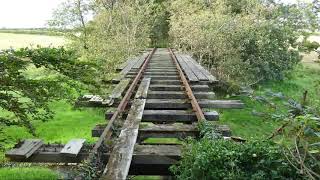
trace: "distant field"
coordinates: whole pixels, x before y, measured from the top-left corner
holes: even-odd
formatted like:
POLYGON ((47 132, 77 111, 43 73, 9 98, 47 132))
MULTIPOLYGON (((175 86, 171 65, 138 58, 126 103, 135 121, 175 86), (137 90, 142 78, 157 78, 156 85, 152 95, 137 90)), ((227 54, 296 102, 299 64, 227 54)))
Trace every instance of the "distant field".
POLYGON ((0 31, 0 49, 17 48, 28 47, 32 46, 35 47, 36 45, 47 46, 55 46, 55 47, 64 45, 68 42, 67 41, 64 37, 60 36, 51 36, 43 35, 27 34, 23 34, 5 33, 1 33, 0 31))

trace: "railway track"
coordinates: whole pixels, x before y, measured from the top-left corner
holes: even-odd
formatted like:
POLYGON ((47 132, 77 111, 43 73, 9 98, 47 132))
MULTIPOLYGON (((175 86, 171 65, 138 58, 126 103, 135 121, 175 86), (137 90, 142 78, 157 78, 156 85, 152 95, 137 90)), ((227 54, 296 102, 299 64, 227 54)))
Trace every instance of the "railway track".
MULTIPOLYGON (((92 130, 92 135, 99 138, 93 146, 84 144, 84 140, 75 139, 64 145, 48 145, 39 140, 27 140, 19 144, 5 155, 13 161, 38 162, 50 162, 79 163, 84 160, 88 161, 100 171, 101 179, 125 179, 130 175, 170 175, 169 167, 180 159, 181 147, 178 140, 188 137, 199 137, 199 132, 196 125, 202 121, 215 121, 219 119, 219 113, 211 109, 220 108, 242 108, 243 104, 239 101, 214 100, 214 95, 209 86, 215 83, 216 79, 189 56, 173 52, 173 49, 153 49, 129 61, 120 66, 119 76, 112 81, 118 84, 108 98, 103 98, 99 96, 84 96, 79 104, 88 106, 101 107, 115 107, 113 111, 106 112, 106 119, 109 120, 106 124, 98 125, 92 130)), ((229 136, 230 132, 226 126, 220 126, 221 133, 225 136, 229 136)))

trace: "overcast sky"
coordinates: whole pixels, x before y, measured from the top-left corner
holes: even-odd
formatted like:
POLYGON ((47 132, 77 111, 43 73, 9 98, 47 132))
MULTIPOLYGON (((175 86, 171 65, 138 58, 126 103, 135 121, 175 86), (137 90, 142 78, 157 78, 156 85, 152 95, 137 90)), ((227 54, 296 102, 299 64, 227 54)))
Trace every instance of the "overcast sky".
POLYGON ((50 19, 52 14, 53 9, 54 9, 64 0, 0 0, 0 28, 6 27, 7 28, 24 28, 45 27, 46 21, 50 19))
MULTIPOLYGON (((46 23, 51 17, 53 11, 60 3, 65 0, 0 0, 0 28, 27 28, 44 27, 46 23)), ((297 0, 281 0, 287 2, 293 2, 297 0)))

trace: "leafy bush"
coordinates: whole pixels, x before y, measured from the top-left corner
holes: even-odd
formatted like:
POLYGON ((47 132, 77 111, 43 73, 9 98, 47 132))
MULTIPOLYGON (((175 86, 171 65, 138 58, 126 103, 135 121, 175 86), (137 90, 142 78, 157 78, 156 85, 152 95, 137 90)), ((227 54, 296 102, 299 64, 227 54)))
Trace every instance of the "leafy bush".
POLYGON ((307 51, 308 52, 318 50, 316 49, 320 47, 320 44, 316 42, 315 41, 311 42, 307 40, 303 40, 299 49, 299 50, 303 51, 307 51))
MULTIPOLYGON (((86 24, 86 48, 83 48, 83 42, 79 41, 74 41, 73 45, 80 53, 83 59, 86 59, 98 63, 101 68, 99 70, 101 79, 106 80, 111 79, 110 75, 114 73, 117 66, 127 60, 127 58, 137 55, 140 51, 145 49, 150 44, 150 35, 152 28, 151 23, 153 19, 153 3, 134 1, 120 1, 114 4, 107 5, 103 6, 97 1, 94 18, 90 23, 86 24)), ((109 3, 101 1, 101 3, 109 3)))
MULTIPOLYGON (((264 1, 256 0, 228 1, 224 0, 210 1, 194 1, 178 0, 171 3, 170 13, 171 13, 169 34, 172 39, 172 43, 175 47, 188 52, 195 56, 201 64, 205 65, 221 79, 228 81, 233 81, 241 85, 250 85, 262 81, 273 79, 283 79, 285 71, 292 69, 300 60, 298 51, 293 48, 298 37, 301 31, 309 28, 309 19, 308 15, 300 6, 292 5, 281 5, 273 3, 269 4, 264 1)), ((308 6, 304 5, 304 10, 309 10, 308 6)))
POLYGON ((281 148, 277 145, 270 141, 261 141, 255 140, 249 141, 243 144, 222 140, 211 140, 207 138, 204 138, 199 141, 190 140, 185 146, 185 147, 181 162, 177 165, 173 166, 171 169, 178 179, 238 179, 302 179, 302 178, 298 171, 292 167, 282 153, 281 148))
POLYGON ((49 107, 49 102, 61 99, 71 99, 76 98, 75 94, 84 88, 84 84, 90 83, 95 71, 91 64, 84 62, 79 62, 76 54, 72 51, 67 50, 63 48, 40 48, 32 49, 9 50, 0 52, 0 80, 1 84, 0 89, 0 108, 1 112, 0 117, 0 125, 16 125, 25 127, 34 135, 34 128, 31 121, 36 120, 40 120, 45 121, 52 118, 53 113, 49 107), (37 77, 29 77, 28 72, 32 69, 42 69, 43 71, 41 78, 37 77))

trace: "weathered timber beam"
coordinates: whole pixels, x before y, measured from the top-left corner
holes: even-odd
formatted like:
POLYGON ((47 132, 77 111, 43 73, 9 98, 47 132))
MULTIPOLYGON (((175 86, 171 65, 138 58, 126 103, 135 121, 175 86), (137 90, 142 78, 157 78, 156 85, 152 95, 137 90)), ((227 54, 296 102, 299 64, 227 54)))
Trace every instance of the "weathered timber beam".
MULTIPOLYGON (((172 75, 168 76, 154 75, 147 75, 143 77, 150 78, 158 80, 163 80, 167 79, 174 80, 179 80, 179 77, 177 76, 172 75)), ((133 78, 136 76, 132 75, 128 75, 125 77, 129 78, 133 78)))
POLYGON ((138 131, 140 122, 142 118, 147 95, 148 90, 150 83, 151 78, 147 78, 142 80, 139 87, 134 100, 132 104, 128 115, 125 121, 119 136, 113 148, 106 167, 101 178, 102 179, 126 179, 128 174, 131 162, 135 144, 138 136, 138 131))
MULTIPOLYGON (((191 105, 189 101, 184 99, 147 99, 146 106, 145 104, 145 109, 186 109, 191 108, 191 105)), ((240 109, 245 107, 244 103, 238 100, 212 100, 200 99, 198 102, 201 108, 205 108, 226 109, 240 109)), ((101 101, 100 103, 96 102, 95 104, 83 103, 82 106, 89 107, 106 107, 107 105, 101 101)), ((114 102, 113 106, 117 106, 119 104, 115 103, 114 102)))
POLYGON ((114 88, 112 92, 109 96, 107 102, 108 105, 112 105, 115 101, 121 101, 119 100, 123 97, 122 96, 125 92, 125 91, 127 88, 131 80, 129 79, 124 79, 122 80, 121 80, 119 84, 117 84, 115 88, 114 88))
MULTIPOLYGON (((181 83, 181 81, 179 80, 151 80, 151 84, 157 84, 172 85, 176 85, 181 83)), ((207 85, 211 82, 207 81, 200 81, 196 82, 190 82, 191 85, 207 85)))
MULTIPOLYGON (((183 99, 187 98, 187 95, 183 92, 165 91, 149 91, 148 94, 148 98, 151 99, 183 99)), ((215 93, 211 92, 194 92, 195 97, 198 99, 211 99, 215 97, 215 93)))
MULTIPOLYGON (((177 145, 139 145, 135 144, 133 156, 129 172, 129 175, 169 175, 171 174, 168 168, 172 165, 177 163, 177 162, 181 157, 181 146, 177 145)), ((19 162, 40 163, 80 163, 89 156, 88 147, 83 149, 87 149, 80 152, 77 157, 69 157, 65 156, 58 152, 60 152, 64 145, 46 145, 45 152, 41 146, 33 155, 28 158, 10 158, 11 161, 19 162)), ((109 158, 109 153, 102 153, 101 161, 107 162, 109 158)))
MULTIPOLYGON (((177 72, 145 72, 144 75, 161 75, 165 76, 169 75, 173 76, 171 75, 177 75, 177 72)), ((136 72, 129 72, 128 75, 135 75, 138 73, 136 72)))
MULTIPOLYGON (((143 115, 142 121, 145 122, 153 122, 157 123, 164 122, 182 122, 191 123, 197 121, 197 117, 196 116, 193 112, 182 110, 144 110, 143 115)), ((204 114, 207 120, 212 121, 220 119, 219 118, 219 114, 215 111, 211 111, 213 112, 205 112, 204 114)), ((110 119, 112 117, 113 113, 111 112, 107 112, 106 115, 106 119, 110 119)))
MULTIPOLYGON (((140 125, 139 132, 139 136, 138 138, 140 141, 147 138, 157 138, 155 137, 164 138, 177 138, 182 139, 189 136, 196 137, 200 134, 199 133, 197 129, 195 124, 183 124, 179 123, 169 124, 153 124, 151 123, 146 126, 144 125, 140 125)), ((99 124, 94 127, 91 132, 92 132, 92 137, 99 137, 106 126, 106 124, 99 124)), ((231 131, 228 125, 218 125, 217 129, 223 136, 230 137, 231 135, 231 131)))
MULTIPOLYGON (((148 99, 146 103, 146 109, 184 109, 191 108, 191 104, 188 100, 178 99, 148 99)), ((201 108, 219 108, 223 109, 234 108, 243 108, 244 104, 237 100, 210 100, 202 99, 204 100, 199 100, 198 102, 201 108)))
MULTIPOLYGON (((152 85, 150 86, 150 90, 155 91, 179 91, 184 90, 183 86, 179 85, 180 84, 174 85, 164 85, 161 84, 157 85, 152 85)), ((191 89, 194 91, 209 91, 209 89, 210 89, 208 85, 191 85, 191 89)))
MULTIPOLYGON (((199 134, 198 129, 197 131, 196 125, 190 124, 150 124, 146 125, 140 125, 139 130, 138 137, 139 141, 141 141, 147 138, 176 138, 183 139, 187 137, 197 137, 199 134)), ((92 136, 95 137, 99 137, 101 134, 103 130, 106 125, 95 125, 97 126, 92 129, 92 136)))
MULTIPOLYGON (((147 72, 177 72, 177 70, 172 68, 168 69, 158 69, 152 68, 148 68, 144 71, 147 72)), ((130 73, 135 73, 139 71, 139 69, 133 69, 135 68, 131 69, 130 73)))

